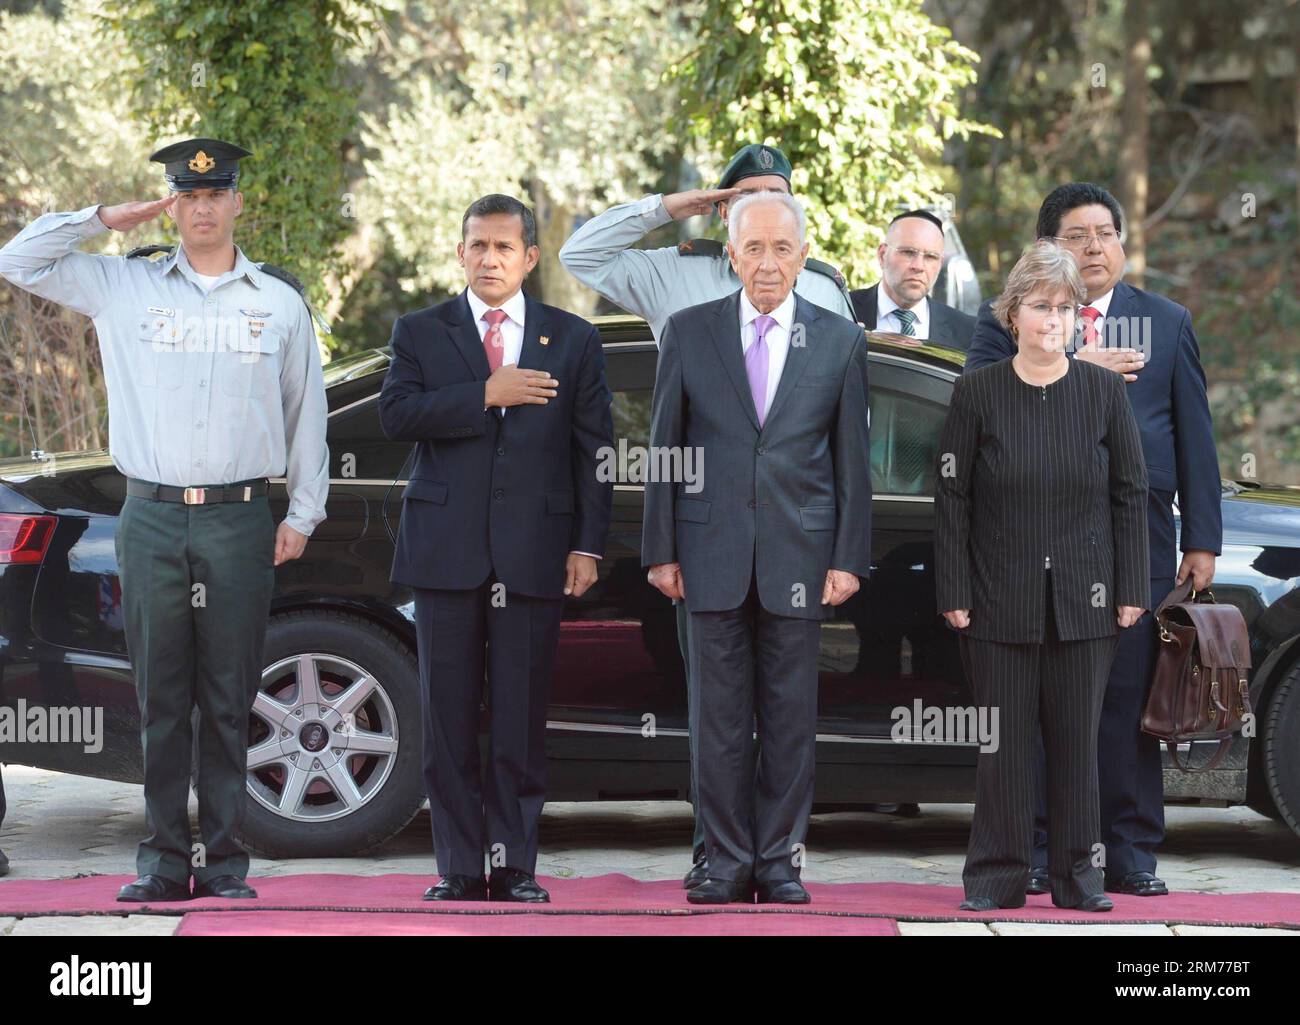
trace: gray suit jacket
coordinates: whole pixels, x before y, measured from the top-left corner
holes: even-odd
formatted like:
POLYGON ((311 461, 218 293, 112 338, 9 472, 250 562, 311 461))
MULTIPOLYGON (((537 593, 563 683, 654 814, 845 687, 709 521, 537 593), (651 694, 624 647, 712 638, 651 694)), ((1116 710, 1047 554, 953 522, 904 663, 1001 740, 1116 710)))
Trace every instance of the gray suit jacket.
POLYGON ((803 328, 803 345, 794 333, 773 403, 760 431, 744 365, 737 293, 683 310, 670 317, 661 342, 652 412, 651 443, 656 452, 689 447, 702 453, 701 489, 692 495, 681 482, 661 481, 646 484, 642 561, 645 566, 674 562, 682 564, 687 609, 692 612, 731 610, 743 605, 756 569, 759 600, 772 615, 823 620, 831 607, 820 604, 826 573, 832 568, 867 577, 870 568, 871 500, 867 406, 867 355, 865 335, 859 326, 796 296, 794 329, 803 328))

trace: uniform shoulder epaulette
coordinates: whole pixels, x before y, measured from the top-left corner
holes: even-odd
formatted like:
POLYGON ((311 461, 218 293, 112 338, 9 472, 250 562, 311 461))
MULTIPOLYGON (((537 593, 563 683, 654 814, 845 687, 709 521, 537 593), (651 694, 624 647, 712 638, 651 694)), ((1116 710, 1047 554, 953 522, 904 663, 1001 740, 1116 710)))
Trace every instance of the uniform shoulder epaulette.
POLYGON ((846 282, 842 273, 836 268, 828 263, 808 257, 805 262, 805 268, 830 278, 835 282, 836 286, 842 290, 846 288, 846 282))
POLYGON ((126 254, 126 259, 149 257, 162 253, 169 255, 174 252, 175 245, 152 244, 134 248, 126 254))
POLYGON ((809 270, 827 277, 832 281, 843 298, 850 313, 850 319, 855 319, 852 300, 843 274, 836 268, 830 264, 816 259, 808 258, 805 262, 805 269, 809 270))
POLYGON ((305 286, 296 276, 284 269, 268 263, 260 263, 258 268, 265 273, 285 283, 295 290, 303 300, 311 315, 326 334, 332 334, 330 327, 312 305, 307 295, 305 286))
POLYGON ((262 271, 284 282, 294 289, 301 296, 306 297, 306 289, 302 282, 290 272, 277 266, 262 262, 259 267, 262 271))
POLYGON ((725 248, 722 242, 710 239, 692 239, 681 243, 677 246, 678 254, 686 256, 701 256, 720 257, 725 255, 725 248))

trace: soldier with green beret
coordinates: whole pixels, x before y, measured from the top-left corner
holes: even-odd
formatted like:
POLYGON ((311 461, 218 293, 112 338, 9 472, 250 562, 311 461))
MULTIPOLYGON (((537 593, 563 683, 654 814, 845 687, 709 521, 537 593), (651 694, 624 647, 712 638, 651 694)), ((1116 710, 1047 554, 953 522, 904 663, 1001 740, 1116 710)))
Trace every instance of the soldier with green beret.
MULTIPOLYGON (((648 195, 637 201, 618 205, 588 220, 566 241, 559 254, 561 262, 578 280, 617 306, 648 321, 657 342, 669 317, 680 310, 733 293, 741 287, 721 242, 705 239, 690 240, 679 245, 650 250, 632 248, 649 232, 671 222, 717 211, 725 225, 730 201, 746 192, 768 190, 791 192, 791 163, 778 147, 753 143, 740 149, 729 161, 716 188, 693 190, 667 195, 648 195)), ((851 321, 855 319, 842 274, 829 264, 809 258, 795 284, 795 293, 851 321)))

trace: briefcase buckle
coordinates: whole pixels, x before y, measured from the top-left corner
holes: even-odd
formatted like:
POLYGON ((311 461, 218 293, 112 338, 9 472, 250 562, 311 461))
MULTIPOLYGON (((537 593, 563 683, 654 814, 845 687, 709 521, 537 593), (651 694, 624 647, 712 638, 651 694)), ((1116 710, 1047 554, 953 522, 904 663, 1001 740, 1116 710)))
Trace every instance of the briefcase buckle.
POLYGON ((205 489, 198 487, 185 487, 183 497, 184 504, 190 505, 201 504, 205 504, 205 489))

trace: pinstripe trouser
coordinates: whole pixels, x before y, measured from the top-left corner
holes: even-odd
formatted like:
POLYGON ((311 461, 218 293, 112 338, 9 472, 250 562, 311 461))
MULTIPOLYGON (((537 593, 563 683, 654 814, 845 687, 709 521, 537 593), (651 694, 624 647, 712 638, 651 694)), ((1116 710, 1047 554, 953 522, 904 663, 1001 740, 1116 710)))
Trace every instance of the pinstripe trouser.
POLYGON ((1049 872, 1053 904, 1074 907, 1086 897, 1104 891, 1101 864, 1097 755, 1098 723, 1107 680, 1118 636, 1074 641, 1060 641, 1052 608, 1049 570, 1046 630, 1043 643, 1011 644, 961 636, 962 659, 977 704, 998 710, 997 750, 979 754, 975 807, 963 877, 966 897, 987 896, 1004 906, 1023 905, 1033 846, 1035 787, 1035 723, 1041 727, 1047 762, 1049 872))

